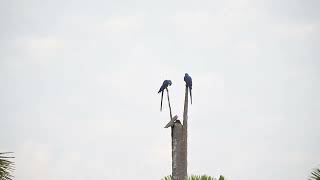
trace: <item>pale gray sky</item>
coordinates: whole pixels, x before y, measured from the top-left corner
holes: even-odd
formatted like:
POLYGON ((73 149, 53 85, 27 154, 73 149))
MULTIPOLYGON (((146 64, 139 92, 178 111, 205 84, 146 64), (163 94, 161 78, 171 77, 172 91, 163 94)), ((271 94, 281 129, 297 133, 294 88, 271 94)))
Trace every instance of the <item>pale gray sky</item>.
POLYGON ((231 180, 257 179, 262 180, 296 180, 307 179, 312 169, 320 166, 320 118, 320 60, 320 0, 274 0, 178 1, 157 1, 57 0, 53 1, 39 0, 0 0, 0 7, 0 123, 0 151, 15 151, 16 170, 15 175, 17 180, 124 179, 158 179, 171 173, 170 130, 162 128, 168 122, 168 110, 166 100, 163 112, 159 113, 160 97, 157 92, 164 79, 171 79, 173 83, 170 90, 173 112, 181 117, 184 92, 183 73, 188 72, 193 78, 193 102, 189 114, 189 174, 224 175, 231 180))

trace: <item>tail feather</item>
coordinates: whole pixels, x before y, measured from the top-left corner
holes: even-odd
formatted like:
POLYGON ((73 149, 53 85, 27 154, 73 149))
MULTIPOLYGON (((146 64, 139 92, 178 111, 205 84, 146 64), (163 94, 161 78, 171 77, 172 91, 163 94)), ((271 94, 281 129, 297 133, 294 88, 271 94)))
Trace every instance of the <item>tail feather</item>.
POLYGON ((162 106, 163 98, 163 94, 164 92, 162 90, 161 97, 161 102, 160 111, 162 111, 162 106))
POLYGON ((190 91, 190 95, 191 105, 192 103, 192 89, 190 88, 189 87, 190 91))

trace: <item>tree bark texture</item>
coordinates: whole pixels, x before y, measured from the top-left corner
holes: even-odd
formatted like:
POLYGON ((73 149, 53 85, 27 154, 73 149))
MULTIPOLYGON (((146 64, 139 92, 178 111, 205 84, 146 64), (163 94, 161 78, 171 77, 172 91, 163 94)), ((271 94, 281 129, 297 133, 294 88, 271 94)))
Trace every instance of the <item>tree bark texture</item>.
POLYGON ((188 114, 187 116, 188 110, 188 89, 186 86, 185 95, 184 107, 183 120, 183 125, 177 120, 174 124, 171 129, 172 130, 171 134, 172 138, 172 174, 173 180, 187 180, 187 127, 188 114))

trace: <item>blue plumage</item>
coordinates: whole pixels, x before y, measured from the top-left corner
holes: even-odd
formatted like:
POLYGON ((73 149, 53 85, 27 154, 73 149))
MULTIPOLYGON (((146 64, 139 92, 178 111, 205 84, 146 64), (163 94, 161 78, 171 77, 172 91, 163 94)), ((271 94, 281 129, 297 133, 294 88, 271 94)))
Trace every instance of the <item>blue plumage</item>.
POLYGON ((191 93, 192 89, 192 79, 187 72, 186 74, 185 72, 184 80, 186 83, 187 88, 189 88, 190 93, 190 97, 191 103, 192 105, 192 91, 191 93))
POLYGON ((160 112, 162 109, 163 95, 164 91, 167 87, 172 85, 172 84, 171 80, 164 80, 164 81, 158 92, 159 94, 161 91, 161 101, 160 112))

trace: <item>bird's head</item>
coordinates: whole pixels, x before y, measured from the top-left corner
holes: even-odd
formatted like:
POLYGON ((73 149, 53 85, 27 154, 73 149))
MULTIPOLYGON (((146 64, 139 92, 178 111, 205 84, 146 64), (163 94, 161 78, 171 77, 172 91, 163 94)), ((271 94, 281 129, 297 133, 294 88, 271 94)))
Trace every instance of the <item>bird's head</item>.
POLYGON ((172 84, 171 80, 168 80, 168 85, 171 86, 172 84))
POLYGON ((185 73, 185 76, 189 76, 188 73, 185 73))

